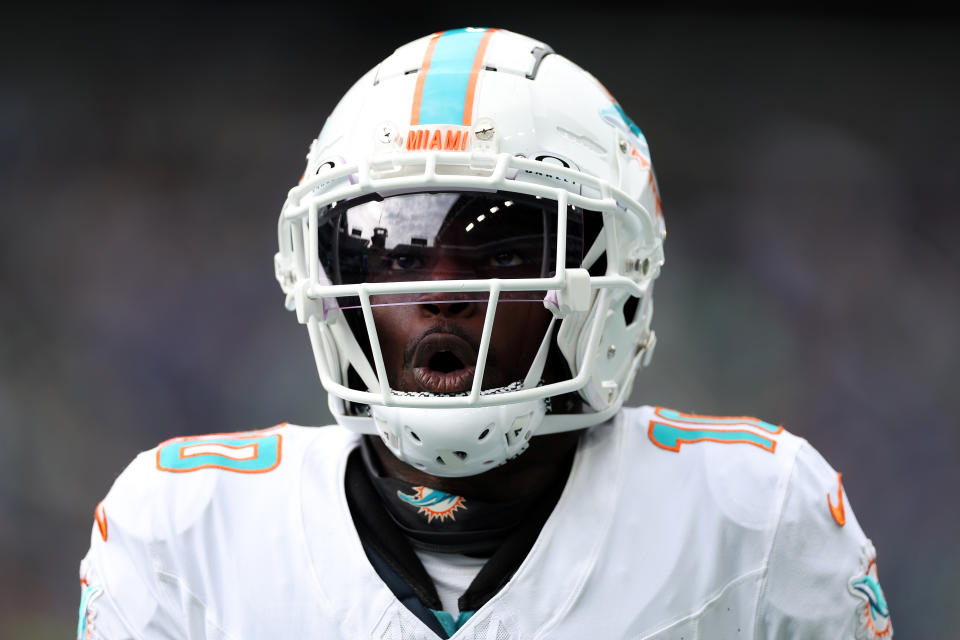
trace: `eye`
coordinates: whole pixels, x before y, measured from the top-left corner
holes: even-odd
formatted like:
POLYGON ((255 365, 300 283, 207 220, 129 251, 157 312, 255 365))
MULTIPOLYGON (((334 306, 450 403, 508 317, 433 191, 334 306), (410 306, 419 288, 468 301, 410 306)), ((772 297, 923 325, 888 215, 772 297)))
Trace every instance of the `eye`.
POLYGON ((387 269, 398 271, 421 268, 423 263, 420 257, 412 254, 399 254, 386 257, 387 269))
POLYGON ((523 261, 520 255, 513 251, 501 251, 491 256, 489 260, 490 265, 496 267, 511 267, 521 265, 523 261))

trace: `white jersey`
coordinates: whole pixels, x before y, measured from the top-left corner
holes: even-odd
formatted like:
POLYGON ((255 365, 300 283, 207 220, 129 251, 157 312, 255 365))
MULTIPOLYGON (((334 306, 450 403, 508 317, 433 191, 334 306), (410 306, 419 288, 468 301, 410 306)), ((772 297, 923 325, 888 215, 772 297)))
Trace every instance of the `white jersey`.
MULTIPOLYGON (((451 637, 465 639, 702 638, 888 638, 892 633, 888 610, 878 583, 873 549, 854 517, 837 474, 805 440, 757 419, 704 417, 647 407, 623 410, 612 423, 592 428, 581 440, 565 489, 528 555, 511 579, 451 637)), ((345 461, 360 437, 338 427, 283 426, 262 431, 175 439, 139 455, 121 475, 97 510, 90 551, 80 566, 83 585, 79 637, 225 639, 290 638, 424 640, 437 636, 395 598, 368 561, 351 518, 344 490, 345 461)))

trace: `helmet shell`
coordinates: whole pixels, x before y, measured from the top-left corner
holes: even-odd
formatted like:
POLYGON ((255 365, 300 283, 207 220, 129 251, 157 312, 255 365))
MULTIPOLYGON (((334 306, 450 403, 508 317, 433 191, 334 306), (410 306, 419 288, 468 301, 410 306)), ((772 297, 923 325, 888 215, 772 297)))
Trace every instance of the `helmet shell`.
MULTIPOLYGON (((338 104, 311 145, 302 182, 290 192, 280 217, 276 275, 300 321, 308 325, 320 376, 331 397, 331 408, 338 421, 357 431, 379 434, 398 457, 411 461, 415 449, 417 466, 437 475, 477 474, 455 451, 501 463, 527 446, 469 448, 497 412, 472 410, 520 403, 492 422, 499 433, 507 434, 518 413, 534 416, 523 432, 532 435, 578 428, 603 421, 617 411, 628 394, 638 366, 648 363, 656 340, 651 329, 652 285, 663 262, 662 244, 665 233, 659 195, 645 136, 596 78, 539 41, 507 30, 466 28, 432 34, 404 45, 358 80, 338 104), (562 384, 480 396, 478 384, 470 395, 458 398, 401 395, 388 389, 376 346, 372 363, 361 351, 358 340, 331 301, 335 295, 369 295, 375 287, 334 285, 319 263, 314 235, 316 210, 331 203, 374 193, 381 195, 445 190, 518 192, 556 200, 561 219, 569 203, 603 216, 603 230, 587 258, 594 268, 561 269, 541 288, 549 291, 544 303, 560 321, 555 339, 574 377, 562 384), (435 421, 424 418, 418 434, 436 432, 438 456, 423 446, 400 446, 413 418, 402 407, 462 412, 442 416, 452 431, 429 428, 435 421), (577 416, 543 415, 543 399, 576 389, 593 413, 577 416), (366 384, 367 390, 348 389, 346 383, 348 367, 354 367, 366 384), (347 402, 360 402, 373 407, 372 415, 352 415, 347 402), (596 273, 601 256, 606 262, 605 273, 596 273)), ((487 292, 502 285, 486 282, 487 292)))

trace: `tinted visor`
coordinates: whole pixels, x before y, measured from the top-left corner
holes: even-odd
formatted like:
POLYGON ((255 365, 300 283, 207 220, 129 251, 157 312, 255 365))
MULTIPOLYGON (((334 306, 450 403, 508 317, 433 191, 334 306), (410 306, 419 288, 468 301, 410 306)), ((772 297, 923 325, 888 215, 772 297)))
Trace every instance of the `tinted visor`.
MULTIPOLYGON (((334 284, 436 280, 512 279, 550 277, 555 273, 557 238, 557 202, 512 194, 457 193, 446 192, 409 194, 329 206, 319 212, 319 255, 324 269, 334 284)), ((567 211, 566 266, 579 267, 584 251, 584 220, 582 211, 572 207, 567 211)))

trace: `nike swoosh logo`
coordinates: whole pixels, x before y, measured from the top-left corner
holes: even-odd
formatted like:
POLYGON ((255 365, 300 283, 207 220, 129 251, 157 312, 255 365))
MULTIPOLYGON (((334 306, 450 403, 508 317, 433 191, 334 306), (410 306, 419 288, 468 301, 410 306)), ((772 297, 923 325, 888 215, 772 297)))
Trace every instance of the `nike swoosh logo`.
POLYGON ((837 504, 834 505, 829 491, 827 495, 828 503, 831 515, 837 524, 841 527, 845 525, 845 513, 843 501, 842 474, 837 472, 838 494, 837 504))
POLYGON ((102 500, 95 508, 95 520, 102 538, 105 543, 108 537, 108 525, 103 502, 102 500))

